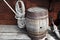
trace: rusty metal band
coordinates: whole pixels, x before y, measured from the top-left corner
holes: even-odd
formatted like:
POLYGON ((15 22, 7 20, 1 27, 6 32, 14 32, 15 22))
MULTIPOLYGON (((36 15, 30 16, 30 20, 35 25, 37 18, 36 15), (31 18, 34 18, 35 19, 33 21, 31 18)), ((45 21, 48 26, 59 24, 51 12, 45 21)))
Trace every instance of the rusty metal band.
POLYGON ((35 18, 31 17, 33 18, 29 17, 25 17, 30 19, 39 20, 37 19, 43 20, 49 17, 47 16, 43 18, 39 17, 33 17, 35 18))
POLYGON ((35 35, 32 33, 28 32, 28 34, 31 38, 36 39, 41 39, 45 37, 48 32, 48 31, 43 32, 45 33, 35 35))
POLYGON ((27 12, 26 14, 26 18, 35 19, 39 19, 41 17, 47 18, 43 16, 45 16, 49 17, 47 15, 49 14, 47 13, 44 14, 44 13, 39 14, 41 13, 37 13, 27 12))
POLYGON ((29 34, 36 36, 42 35, 47 33, 47 29, 45 32, 37 32, 39 33, 35 32, 27 31, 29 34))
POLYGON ((46 33, 45 33, 41 35, 36 35, 38 36, 30 34, 29 35, 30 37, 40 39, 44 38, 46 35, 46 33))
POLYGON ((43 12, 45 13, 39 12, 41 13, 37 12, 39 13, 31 12, 27 11, 26 16, 37 17, 38 16, 39 17, 48 15, 48 12, 46 11, 43 12))

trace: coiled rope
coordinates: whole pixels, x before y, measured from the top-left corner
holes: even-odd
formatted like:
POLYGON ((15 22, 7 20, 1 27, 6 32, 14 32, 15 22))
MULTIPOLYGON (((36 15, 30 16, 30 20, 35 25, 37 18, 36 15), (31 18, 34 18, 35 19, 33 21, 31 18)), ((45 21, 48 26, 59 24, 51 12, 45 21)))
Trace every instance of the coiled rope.
POLYGON ((25 21, 25 6, 22 0, 19 0, 16 2, 16 5, 15 5, 15 10, 8 3, 6 0, 3 0, 7 5, 15 13, 16 16, 15 17, 17 20, 18 25, 20 28, 23 28, 25 24, 24 20, 25 21), (20 2, 21 3, 21 8, 20 8, 18 3, 20 2), (16 11, 15 11, 16 10, 16 11))

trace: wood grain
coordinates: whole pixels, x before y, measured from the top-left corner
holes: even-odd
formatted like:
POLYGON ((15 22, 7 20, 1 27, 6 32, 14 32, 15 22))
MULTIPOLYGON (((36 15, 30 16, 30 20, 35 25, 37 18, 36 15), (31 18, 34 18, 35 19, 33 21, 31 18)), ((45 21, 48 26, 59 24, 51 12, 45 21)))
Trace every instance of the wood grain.
MULTIPOLYGON (((6 4, 2 1, 0 1, 0 18, 0 24, 9 24, 7 23, 8 21, 10 25, 11 24, 13 23, 14 24, 17 24, 14 22, 16 22, 15 15, 6 4), (5 20, 7 22, 2 23, 4 22, 2 21, 1 20, 5 20), (13 22, 11 23, 9 22, 11 21, 13 22), (15 20, 13 21, 11 20, 15 20)), ((49 6, 49 0, 23 0, 26 8, 26 10, 31 7, 35 7, 35 6, 47 8, 48 10, 49 6)), ((57 3, 54 3, 52 2, 53 5, 50 6, 53 6, 54 10, 51 10, 53 11, 49 13, 49 16, 52 16, 55 21, 57 18, 57 13, 60 9, 60 4, 59 6, 60 2, 60 1, 57 1, 53 0, 57 3)), ((15 4, 17 0, 7 0, 7 2, 11 5, 14 10, 15 8, 15 4)))

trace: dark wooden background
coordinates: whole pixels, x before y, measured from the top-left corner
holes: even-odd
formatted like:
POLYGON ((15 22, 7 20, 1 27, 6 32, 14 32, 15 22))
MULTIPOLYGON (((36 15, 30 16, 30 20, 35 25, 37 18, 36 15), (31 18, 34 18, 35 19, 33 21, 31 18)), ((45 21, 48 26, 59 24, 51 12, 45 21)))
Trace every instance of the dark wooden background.
MULTIPOLYGON (((49 9, 49 17, 52 16, 55 22, 56 19, 57 21, 57 16, 58 12, 60 9, 60 1, 58 0, 23 0, 25 4, 26 10, 31 7, 37 6, 42 7, 49 9)), ((2 1, 0 1, 0 24, 9 25, 7 24, 12 25, 17 24, 15 17, 15 15, 6 4, 2 1)), ((17 0, 7 0, 7 1, 13 8, 14 10, 15 8, 15 4, 17 0)))

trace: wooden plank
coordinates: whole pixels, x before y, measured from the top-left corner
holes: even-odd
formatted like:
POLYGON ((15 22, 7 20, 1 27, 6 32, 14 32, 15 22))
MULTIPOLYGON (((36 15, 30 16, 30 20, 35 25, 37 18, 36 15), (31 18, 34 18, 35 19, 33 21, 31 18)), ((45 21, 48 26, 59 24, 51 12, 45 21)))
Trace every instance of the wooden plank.
MULTIPOLYGON (((2 1, 0 1, 0 24, 17 24, 15 19, 15 15, 6 4, 2 1)), ((48 8, 49 3, 48 0, 43 1, 45 0, 23 0, 25 4, 26 8, 26 10, 31 7, 38 6, 39 7, 43 7, 48 8)), ((11 8, 15 9, 15 4, 17 0, 5 0, 13 7, 11 8)))
POLYGON ((23 39, 27 40, 31 40, 29 36, 24 32, 23 33, 24 29, 23 31, 19 29, 17 25, 0 25, 0 39, 3 40, 1 39, 7 40, 11 40, 9 39, 13 40, 17 39, 18 40, 25 40, 23 39))
POLYGON ((17 24, 16 20, 0 20, 0 25, 3 25, 1 24, 6 25, 14 25, 15 24, 16 25, 17 24))

